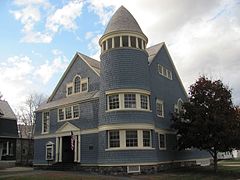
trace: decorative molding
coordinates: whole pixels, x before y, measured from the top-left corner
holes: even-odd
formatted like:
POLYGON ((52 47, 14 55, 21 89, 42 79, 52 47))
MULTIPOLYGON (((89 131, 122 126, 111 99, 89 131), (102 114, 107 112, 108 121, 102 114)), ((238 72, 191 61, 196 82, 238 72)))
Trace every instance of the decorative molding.
POLYGON ((67 122, 61 126, 56 132, 56 134, 66 133, 67 132, 71 132, 72 130, 72 132, 76 131, 80 131, 80 129, 74 125, 68 122, 67 122))
POLYGON ((109 94, 122 93, 137 93, 149 95, 151 94, 151 92, 147 90, 139 89, 116 89, 112 90, 109 90, 105 92, 107 96, 109 94))

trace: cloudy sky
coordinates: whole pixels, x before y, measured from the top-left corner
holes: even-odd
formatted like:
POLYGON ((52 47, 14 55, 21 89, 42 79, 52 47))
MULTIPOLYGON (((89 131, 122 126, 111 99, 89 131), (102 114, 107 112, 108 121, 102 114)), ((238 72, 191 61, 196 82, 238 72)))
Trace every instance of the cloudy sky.
POLYGON ((148 46, 150 46, 164 41, 168 48, 185 87, 187 91, 190 84, 193 84, 200 75, 204 74, 215 79, 220 79, 232 89, 234 103, 240 105, 240 0, 200 0, 196 1, 190 0, 105 0, 8 0, 0 1, 0 91, 13 107, 15 109, 22 103, 28 94, 35 92, 50 95, 70 61, 77 51, 95 58, 99 60, 99 51, 98 40, 101 36, 111 16, 122 4, 131 12, 138 22, 144 33, 148 36, 149 40, 148 46))

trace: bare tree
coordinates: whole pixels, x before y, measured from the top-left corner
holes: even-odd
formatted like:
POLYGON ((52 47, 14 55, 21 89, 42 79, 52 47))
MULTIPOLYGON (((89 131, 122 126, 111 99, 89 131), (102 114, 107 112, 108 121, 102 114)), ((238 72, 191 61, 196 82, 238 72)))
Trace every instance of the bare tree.
POLYGON ((20 138, 25 138, 29 139, 27 157, 28 157, 27 160, 28 163, 28 158, 31 157, 32 141, 34 133, 35 123, 35 115, 34 113, 37 108, 43 103, 47 100, 46 96, 42 94, 32 93, 34 94, 30 94, 26 99, 25 103, 21 106, 20 106, 17 114, 18 120, 18 126, 19 134, 20 138))

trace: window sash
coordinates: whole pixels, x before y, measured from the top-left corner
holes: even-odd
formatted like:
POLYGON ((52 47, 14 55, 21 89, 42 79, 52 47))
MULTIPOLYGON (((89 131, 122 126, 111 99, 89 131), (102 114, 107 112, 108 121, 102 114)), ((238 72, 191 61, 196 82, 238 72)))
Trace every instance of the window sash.
POLYGON ((124 94, 124 107, 127 108, 136 108, 136 94, 130 93, 132 94, 124 94))
POLYGON ((159 100, 157 100, 156 105, 156 114, 161 117, 164 117, 164 111, 163 102, 159 100))
POLYGON ((42 131, 44 133, 45 133, 49 131, 49 125, 50 117, 50 113, 48 112, 43 112, 43 120, 42 124, 43 122, 42 126, 43 124, 42 131))
POLYGON ((151 145, 151 132, 149 131, 143 131, 143 146, 146 147, 150 147, 151 145))
POLYGON ((80 106, 76 105, 74 106, 73 107, 73 118, 78 118, 79 116, 79 107, 80 106))
POLYGON ((118 109, 119 107, 119 95, 117 94, 113 95, 109 95, 108 98, 108 105, 110 110, 113 109, 118 109))
POLYGON ((166 148, 166 138, 165 134, 159 134, 159 147, 163 149, 166 148))
POLYGON ((67 94, 70 95, 74 92, 72 90, 74 89, 72 87, 68 87, 67 90, 68 91, 67 94))
POLYGON ((109 131, 109 147, 112 148, 116 147, 120 147, 120 138, 119 131, 109 131))
POLYGON ((71 119, 72 117, 72 107, 70 106, 71 107, 66 107, 65 110, 65 119, 71 119))
POLYGON ((146 95, 140 95, 141 103, 141 109, 148 109, 148 96, 146 95))
POLYGON ((81 77, 77 76, 74 81, 74 92, 76 93, 80 92, 80 78, 81 77))
POLYGON ((64 109, 60 109, 59 108, 58 113, 59 120, 64 120, 64 109))
POLYGON ((130 130, 132 131, 127 130, 126 133, 126 147, 137 147, 138 145, 138 139, 137 130, 130 130))

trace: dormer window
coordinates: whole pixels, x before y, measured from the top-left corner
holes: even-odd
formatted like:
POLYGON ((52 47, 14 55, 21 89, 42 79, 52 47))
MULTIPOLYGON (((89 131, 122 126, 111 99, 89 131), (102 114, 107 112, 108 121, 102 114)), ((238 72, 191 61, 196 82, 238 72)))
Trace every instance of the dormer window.
POLYGON ((78 93, 84 92, 88 92, 88 78, 82 78, 78 75, 73 78, 73 82, 68 83, 66 86, 66 95, 68 96, 78 93))
POLYGON ((74 82, 74 93, 76 93, 80 92, 80 77, 78 76, 76 76, 74 82))

